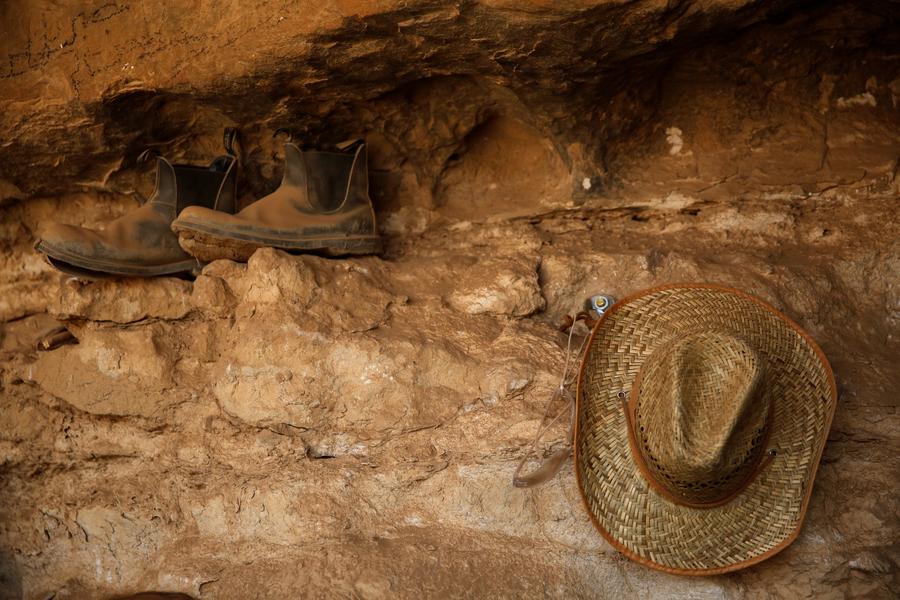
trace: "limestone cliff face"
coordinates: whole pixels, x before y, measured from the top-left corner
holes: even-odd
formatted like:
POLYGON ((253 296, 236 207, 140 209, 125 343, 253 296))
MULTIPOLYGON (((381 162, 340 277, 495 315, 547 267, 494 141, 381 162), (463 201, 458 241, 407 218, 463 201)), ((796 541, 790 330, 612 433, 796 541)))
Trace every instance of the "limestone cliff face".
POLYGON ((95 598, 144 589, 178 590, 203 598, 379 597, 886 597, 895 584, 898 312, 900 279, 897 172, 900 144, 900 30, 891 2, 567 2, 283 2, 258 0, 222 3, 6 2, 0 13, 0 365, 0 598, 95 598), (831 361, 841 389, 838 410, 802 536, 786 552, 746 572, 691 580, 657 573, 625 561, 593 530, 568 471, 543 488, 523 492, 509 485, 514 467, 535 430, 562 366, 565 341, 554 325, 592 293, 624 294, 674 281, 708 281, 739 287, 772 302, 812 333, 831 361), (225 125, 241 129, 242 203, 271 191, 280 176, 282 127, 311 147, 363 135, 370 144, 371 186, 387 248, 383 257, 337 260, 260 250, 246 264, 215 261, 198 278, 83 282, 64 279, 30 248, 46 219, 97 227, 141 202, 154 183, 136 157, 149 146, 178 161, 204 162, 218 154, 225 125), (62 322, 75 342, 44 352, 33 350, 35 336, 62 322))

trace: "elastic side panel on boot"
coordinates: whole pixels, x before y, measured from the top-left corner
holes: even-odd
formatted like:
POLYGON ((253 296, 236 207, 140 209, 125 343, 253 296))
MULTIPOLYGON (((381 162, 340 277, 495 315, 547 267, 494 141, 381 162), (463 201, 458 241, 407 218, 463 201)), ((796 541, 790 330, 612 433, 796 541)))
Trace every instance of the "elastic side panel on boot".
POLYGON ((230 156, 220 156, 214 159, 210 165, 207 169, 211 171, 223 172, 224 173, 235 159, 230 156))
POLYGON ((237 159, 232 156, 220 156, 211 163, 210 170, 218 171, 224 173, 224 178, 220 186, 216 199, 212 208, 215 210, 232 214, 236 211, 237 191, 237 159))
MULTIPOLYGON (((346 193, 348 206, 354 206, 360 203, 371 206, 371 201, 369 197, 367 158, 367 149, 365 145, 361 143, 355 147, 355 156, 346 193)), ((374 208, 372 217, 374 218, 374 208)))
POLYGON ((307 180, 306 169, 302 151, 294 144, 289 143, 285 145, 285 168, 283 176, 282 185, 301 187, 305 194, 307 180))
POLYGON ((318 152, 304 152, 303 157, 305 162, 309 193, 311 202, 325 212, 335 211, 341 207, 344 199, 351 167, 354 159, 354 155, 318 152))
POLYGON ((185 207, 195 205, 210 208, 215 208, 217 195, 225 174, 224 172, 214 171, 209 170, 205 167, 198 167, 183 165, 175 165, 177 188, 177 211, 179 212, 185 207))
POLYGON ((171 208, 174 208, 174 197, 177 192, 177 178, 175 168, 164 158, 160 156, 157 159, 157 165, 155 191, 149 201, 166 205, 171 208))

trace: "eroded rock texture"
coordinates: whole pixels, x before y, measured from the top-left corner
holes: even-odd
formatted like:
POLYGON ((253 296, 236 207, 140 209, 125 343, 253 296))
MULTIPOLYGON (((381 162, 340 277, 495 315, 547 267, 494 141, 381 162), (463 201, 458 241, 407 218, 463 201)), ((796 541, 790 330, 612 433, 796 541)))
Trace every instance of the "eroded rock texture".
POLYGON ((0 216, 0 598, 96 598, 145 589, 181 590, 203 599, 445 597, 884 598, 897 589, 898 374, 900 283, 897 170, 900 153, 900 29, 892 2, 801 3, 787 1, 579 2, 308 2, 251 1, 218 4, 12 1, 0 5, 0 216), (771 302, 809 330, 831 360, 841 390, 838 408, 802 536, 782 554, 743 573, 700 579, 671 577, 627 562, 601 539, 585 515, 570 471, 535 491, 509 485, 515 464, 533 435, 562 365, 565 340, 555 324, 592 293, 626 294, 677 280, 735 285, 771 302), (30 247, 47 219, 98 226, 138 204, 153 186, 137 156, 149 146, 177 160, 204 162, 218 153, 223 126, 241 128, 244 204, 275 187, 280 175, 280 127, 312 146, 364 135, 370 143, 372 190, 388 249, 382 257, 337 260, 260 250, 246 264, 215 261, 198 278, 81 282, 60 277, 30 247), (48 352, 34 352, 34 340, 61 322, 76 339, 48 352))

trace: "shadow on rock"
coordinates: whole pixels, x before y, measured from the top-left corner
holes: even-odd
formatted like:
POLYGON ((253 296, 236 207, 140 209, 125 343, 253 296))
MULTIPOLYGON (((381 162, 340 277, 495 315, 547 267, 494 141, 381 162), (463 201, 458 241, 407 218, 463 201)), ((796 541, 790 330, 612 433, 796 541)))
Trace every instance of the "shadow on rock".
POLYGON ((4 548, 0 548, 0 600, 21 600, 23 596, 22 580, 18 565, 14 557, 10 551, 4 548))

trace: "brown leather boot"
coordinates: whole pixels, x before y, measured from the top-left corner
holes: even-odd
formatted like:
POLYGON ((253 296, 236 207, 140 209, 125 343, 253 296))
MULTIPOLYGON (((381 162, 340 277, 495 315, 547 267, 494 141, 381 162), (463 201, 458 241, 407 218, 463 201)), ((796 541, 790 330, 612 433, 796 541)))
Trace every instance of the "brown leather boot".
POLYGON ((232 156, 220 156, 207 166, 173 165, 160 156, 157 160, 156 190, 146 203, 111 222, 101 232, 77 226, 52 223, 44 227, 36 249, 46 254, 48 262, 63 272, 86 279, 95 279, 113 276, 155 276, 197 271, 202 265, 194 258, 184 252, 171 228, 171 224, 178 213, 187 206, 201 206, 231 214, 235 207, 236 159, 232 156))
POLYGON ((272 247, 289 251, 310 252, 329 255, 367 254, 381 251, 381 242, 377 232, 374 210, 368 194, 367 155, 365 144, 359 141, 352 144, 348 150, 334 152, 302 151, 294 144, 285 144, 285 168, 280 188, 233 215, 198 207, 191 207, 183 211, 172 225, 183 248, 203 262, 223 258, 245 261, 259 247, 272 247))

